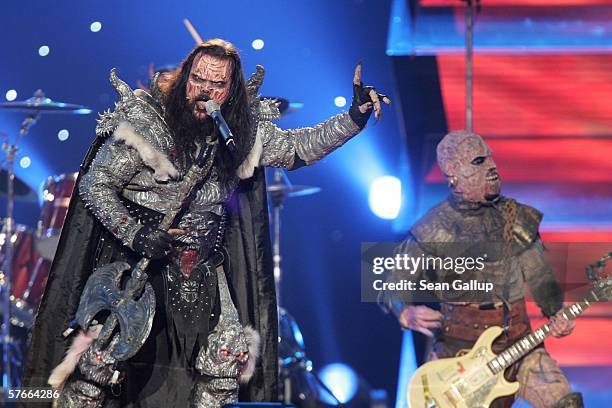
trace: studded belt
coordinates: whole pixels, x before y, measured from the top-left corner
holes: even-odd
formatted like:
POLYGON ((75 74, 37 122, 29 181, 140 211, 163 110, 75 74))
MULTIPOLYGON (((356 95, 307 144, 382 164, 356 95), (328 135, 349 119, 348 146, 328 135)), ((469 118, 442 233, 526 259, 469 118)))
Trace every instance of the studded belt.
MULTIPOLYGON (((472 304, 468 304, 462 305, 443 303, 441 308, 441 312, 443 316, 441 331, 441 336, 454 338, 469 341, 475 341, 487 329, 492 326, 504 326, 504 307, 481 308, 472 304)), ((518 338, 529 331, 530 327, 524 299, 511 303, 507 337, 511 339, 518 338)))

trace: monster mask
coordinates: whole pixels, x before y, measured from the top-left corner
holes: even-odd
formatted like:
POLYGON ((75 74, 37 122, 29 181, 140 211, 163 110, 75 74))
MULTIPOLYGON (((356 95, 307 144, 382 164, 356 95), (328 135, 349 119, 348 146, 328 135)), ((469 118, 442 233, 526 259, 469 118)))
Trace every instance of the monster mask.
POLYGON ((190 107, 195 117, 199 120, 205 119, 207 115, 205 108, 205 101, 211 99, 221 106, 227 99, 229 95, 231 86, 232 62, 229 58, 223 58, 212 55, 204 54, 200 54, 195 60, 189 74, 186 91, 186 96, 190 107))
POLYGON ((495 163, 492 158, 492 151, 480 136, 466 131, 455 131, 446 135, 437 146, 437 160, 442 172, 446 175, 450 188, 458 198, 465 201, 483 203, 492 202, 499 196, 501 186, 500 179, 495 163))

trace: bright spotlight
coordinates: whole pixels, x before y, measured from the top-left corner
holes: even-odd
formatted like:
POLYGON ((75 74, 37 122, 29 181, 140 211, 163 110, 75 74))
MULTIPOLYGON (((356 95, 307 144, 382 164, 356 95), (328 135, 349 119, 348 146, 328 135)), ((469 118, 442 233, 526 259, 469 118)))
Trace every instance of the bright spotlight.
POLYGON ((43 57, 48 55, 50 51, 50 49, 48 46, 44 45, 39 48, 38 52, 40 56, 44 56, 43 57))
POLYGON ((100 22, 96 21, 91 23, 90 28, 91 32, 95 32, 94 33, 98 32, 102 29, 102 25, 100 22))
POLYGON ((12 89, 7 91, 5 96, 7 101, 14 101, 17 97, 17 91, 12 89))
POLYGON ((345 97, 341 96, 339 96, 334 99, 334 102, 337 107, 343 107, 345 106, 347 102, 345 97))
POLYGON ((255 50, 259 50, 263 49, 264 45, 264 41, 260 39, 257 39, 252 42, 252 46, 255 50))
MULTIPOLYGON (((359 383, 359 378, 352 368, 347 365, 340 363, 334 363, 326 366, 320 370, 319 375, 322 381, 332 392, 339 401, 344 404, 351 400, 355 395, 357 391, 359 383)), ((325 393, 321 393, 324 400, 332 403, 336 402, 332 398, 325 393)))
POLYGON ((398 178, 390 176, 384 176, 374 180, 370 186, 369 197, 369 205, 372 212, 382 219, 395 219, 399 213, 401 205, 401 183, 398 178))
POLYGON ((61 129, 58 133, 58 139, 61 141, 66 141, 69 137, 69 131, 66 129, 61 129))
POLYGON ((31 164, 31 159, 27 156, 25 156, 21 158, 19 163, 22 168, 28 168, 31 164))

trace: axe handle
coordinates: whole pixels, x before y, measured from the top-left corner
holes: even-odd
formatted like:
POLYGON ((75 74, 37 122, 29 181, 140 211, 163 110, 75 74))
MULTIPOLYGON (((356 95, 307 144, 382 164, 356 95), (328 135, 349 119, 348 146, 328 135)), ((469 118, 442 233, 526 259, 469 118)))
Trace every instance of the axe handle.
MULTIPOLYGON (((207 177, 214 161, 210 157, 215 151, 216 144, 206 144, 204 148, 205 150, 202 155, 202 159, 197 162, 191 167, 185 176, 179 192, 181 199, 179 204, 165 215, 160 224, 159 229, 166 231, 170 229, 181 209, 189 204, 189 199, 196 185, 202 180, 202 176, 207 177), (205 163, 201 167, 199 163, 205 163)), ((148 277, 145 271, 151 260, 147 258, 142 258, 133 269, 130 280, 127 285, 134 297, 139 296, 148 277)))
POLYGON ((180 211, 189 204, 189 199, 196 185, 201 181, 203 176, 207 177, 214 161, 209 159, 215 149, 216 144, 206 144, 204 148, 205 150, 202 155, 202 159, 193 164, 185 176, 179 191, 179 197, 181 197, 179 204, 166 214, 159 225, 159 229, 166 231, 170 229, 180 211), (198 163, 204 163, 203 167, 198 163))

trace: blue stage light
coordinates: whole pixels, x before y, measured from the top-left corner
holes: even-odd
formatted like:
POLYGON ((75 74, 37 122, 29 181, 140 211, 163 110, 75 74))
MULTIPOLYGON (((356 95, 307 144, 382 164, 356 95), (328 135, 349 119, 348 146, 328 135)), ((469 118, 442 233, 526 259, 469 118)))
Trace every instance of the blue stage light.
MULTIPOLYGON (((353 369, 346 364, 338 363, 334 363, 326 366, 320 370, 319 375, 322 381, 333 393, 336 398, 343 404, 351 400, 355 395, 358 389, 359 383, 359 378, 353 369)), ((326 402, 333 404, 335 403, 334 399, 325 393, 322 393, 322 399, 326 402)))
POLYGON ((369 202, 370 208, 374 214, 383 219, 394 219, 398 216, 401 206, 401 182, 398 178, 390 176, 384 176, 376 179, 371 183, 369 194, 369 202))
POLYGON ((102 25, 100 22, 96 21, 94 22, 92 22, 90 26, 90 30, 95 33, 100 31, 102 29, 102 25))
POLYGON ((28 168, 31 164, 31 159, 27 156, 25 156, 21 158, 19 163, 22 168, 28 168))
POLYGON ((345 97, 341 96, 339 96, 334 99, 334 102, 337 107, 343 107, 345 106, 347 102, 345 97))
POLYGON ((259 50, 263 49, 264 45, 264 41, 260 39, 257 39, 252 42, 252 46, 255 50, 259 50))
POLYGON ((57 136, 60 141, 66 141, 69 137, 69 132, 67 129, 63 129, 59 131, 57 136))
POLYGON ((17 97, 17 92, 14 90, 12 89, 7 91, 5 96, 7 101, 14 101, 17 97))
POLYGON ((44 56, 43 57, 48 55, 50 51, 50 49, 48 46, 44 45, 39 48, 38 52, 40 56, 44 56))
POLYGON ((396 407, 405 407, 408 405, 407 400, 408 386, 409 382, 417 368, 417 362, 412 333, 409 329, 403 332, 403 338, 401 350, 400 367, 397 384, 396 407))

